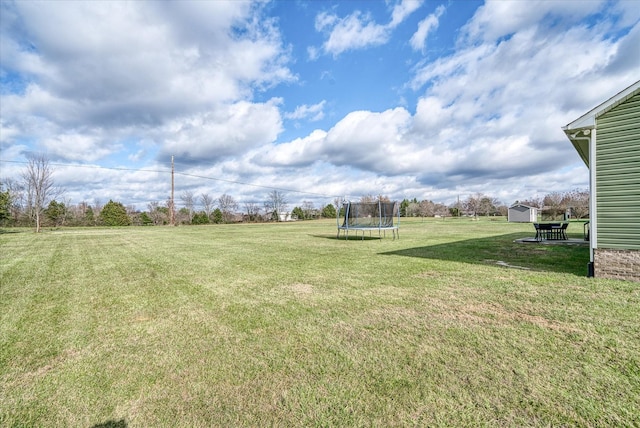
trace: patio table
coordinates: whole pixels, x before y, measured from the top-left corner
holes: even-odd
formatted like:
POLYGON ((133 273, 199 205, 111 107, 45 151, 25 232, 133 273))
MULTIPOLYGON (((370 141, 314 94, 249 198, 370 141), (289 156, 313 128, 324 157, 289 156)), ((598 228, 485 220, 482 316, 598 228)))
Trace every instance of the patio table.
POLYGON ((536 235, 535 239, 538 241, 547 240, 567 240, 566 231, 568 223, 564 222, 562 223, 534 223, 534 227, 536 231, 536 235))

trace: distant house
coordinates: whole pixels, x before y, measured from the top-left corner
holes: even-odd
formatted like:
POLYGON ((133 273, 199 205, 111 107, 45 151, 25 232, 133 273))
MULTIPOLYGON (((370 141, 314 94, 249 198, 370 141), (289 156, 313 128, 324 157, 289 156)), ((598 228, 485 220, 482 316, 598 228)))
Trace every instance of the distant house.
POLYGON ((284 213, 278 213, 279 217, 279 221, 282 222, 289 221, 293 221, 292 213, 290 212, 286 212, 284 213))
POLYGON ((277 212, 271 211, 266 211, 264 217, 266 221, 272 221, 285 222, 294 221, 295 217, 293 216, 291 211, 287 212, 275 213, 277 212))
POLYGON ((508 208, 508 221, 511 222, 531 222, 529 223, 537 222, 538 214, 538 210, 536 207, 532 207, 522 204, 515 204, 508 208))
POLYGON ((590 190, 590 254, 589 273, 597 277, 619 278, 640 281, 640 80, 562 128, 581 157, 589 168, 590 190))

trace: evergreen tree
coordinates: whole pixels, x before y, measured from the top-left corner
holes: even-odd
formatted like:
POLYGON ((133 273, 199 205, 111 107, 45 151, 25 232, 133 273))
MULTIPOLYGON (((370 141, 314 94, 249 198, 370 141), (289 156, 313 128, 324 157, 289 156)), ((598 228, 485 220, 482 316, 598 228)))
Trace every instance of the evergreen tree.
POLYGON ((10 195, 9 190, 4 191, 0 193, 0 224, 3 224, 6 220, 10 218, 11 199, 10 195))
POLYGON ((299 207, 295 207, 292 211, 292 215, 296 217, 300 220, 304 220, 305 218, 305 216, 303 210, 299 207))
POLYGON ((218 208, 217 208, 213 211, 212 216, 212 222, 216 224, 221 224, 223 221, 223 216, 222 211, 218 208))
POLYGON ((88 225, 94 225, 95 223, 95 217, 94 212, 91 206, 88 206, 85 212, 85 217, 84 215, 85 221, 85 223, 88 225))
POLYGON ((121 203, 110 200, 103 208, 100 213, 99 217, 102 223, 107 226, 127 226, 131 224, 131 221, 128 215, 125 207, 121 203))
POLYGON ((327 218, 335 218, 336 216, 336 211, 335 207, 331 204, 328 204, 323 208, 322 213, 322 217, 327 218))
POLYGON ((209 219, 204 211, 200 211, 202 212, 195 213, 193 216, 192 220, 192 224, 196 225, 199 224, 209 224, 209 219))
POLYGON ((141 223, 145 226, 149 225, 153 225, 154 222, 148 214, 147 212, 142 212, 140 219, 141 223))
POLYGON ((400 206, 400 214, 402 217, 406 217, 407 215, 407 209, 410 203, 410 201, 405 198, 401 203, 400 206))
POLYGON ((48 218, 55 226, 59 226, 63 224, 66 214, 66 207, 64 203, 59 203, 53 199, 44 212, 48 218))

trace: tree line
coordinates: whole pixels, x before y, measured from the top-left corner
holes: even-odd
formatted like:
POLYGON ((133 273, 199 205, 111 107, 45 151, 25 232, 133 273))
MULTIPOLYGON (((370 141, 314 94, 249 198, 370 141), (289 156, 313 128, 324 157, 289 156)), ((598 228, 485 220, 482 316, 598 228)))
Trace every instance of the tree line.
MULTIPOLYGON (((401 216, 412 217, 453 217, 468 216, 472 217, 485 216, 507 216, 509 207, 496 198, 482 193, 476 193, 454 203, 447 205, 427 200, 418 201, 415 197, 412 201, 405 198, 400 204, 401 216)), ((518 203, 539 209, 543 220, 556 220, 563 219, 565 215, 578 219, 588 218, 589 214, 589 190, 575 189, 565 192, 552 192, 542 197, 535 197, 522 200, 515 200, 514 205, 518 203)))
MULTIPOLYGON (((197 194, 187 190, 179 195, 182 207, 176 210, 174 201, 169 198, 164 201, 150 201, 144 211, 137 210, 134 206, 125 206, 121 202, 110 200, 103 205, 98 199, 91 204, 85 201, 75 204, 64 198, 64 191, 55 185, 53 178, 53 169, 48 159, 42 155, 34 155, 29 158, 20 180, 4 179, 0 181, 0 226, 35 226, 37 232, 43 227, 78 226, 100 226, 157 225, 180 224, 186 225, 301 220, 324 218, 335 218, 338 210, 342 210, 342 200, 336 197, 333 202, 317 208, 312 201, 303 201, 301 206, 296 206, 289 212, 287 196, 279 190, 271 190, 261 203, 253 202, 240 203, 231 195, 223 194, 216 198, 207 193, 197 194)), ((506 216, 509 208, 496 198, 482 193, 476 193, 454 203, 447 205, 429 200, 405 199, 400 203, 400 215, 404 217, 415 217, 506 216)), ((587 190, 576 189, 568 192, 552 192, 541 198, 536 197, 513 202, 537 208, 541 211, 543 219, 554 220, 562 218, 567 212, 577 219, 588 217, 589 194, 587 190)), ((387 196, 364 195, 358 202, 391 201, 387 196)))
POLYGON ((334 206, 330 204, 318 208, 310 201, 303 201, 302 206, 288 210, 289 205, 286 195, 278 190, 271 190, 262 203, 246 202, 241 205, 232 195, 224 194, 216 198, 207 193, 197 195, 190 191, 184 191, 179 196, 182 207, 176 210, 174 201, 169 198, 164 201, 150 201, 144 211, 137 210, 133 205, 126 206, 120 202, 111 200, 103 205, 100 200, 95 200, 92 204, 86 201, 75 204, 64 198, 64 191, 55 185, 53 178, 53 169, 48 159, 43 155, 31 155, 19 180, 8 178, 0 179, 0 226, 35 226, 37 233, 42 227, 79 226, 118 226, 141 225, 196 224, 215 224, 239 222, 265 222, 270 221, 315 219, 324 217, 335 218, 336 214, 334 206))

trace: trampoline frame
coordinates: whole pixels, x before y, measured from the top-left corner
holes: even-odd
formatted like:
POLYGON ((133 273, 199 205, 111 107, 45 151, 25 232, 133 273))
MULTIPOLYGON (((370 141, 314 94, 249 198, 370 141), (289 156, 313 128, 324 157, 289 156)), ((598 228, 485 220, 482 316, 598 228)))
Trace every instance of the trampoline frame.
POLYGON ((356 239, 358 235, 358 231, 362 231, 362 240, 364 240, 365 232, 369 231, 371 237, 373 231, 378 231, 379 238, 386 237, 386 231, 391 230, 394 239, 399 238, 400 212, 397 200, 393 202, 392 211, 390 216, 383 216, 383 204, 389 204, 379 201, 370 203, 350 202, 343 202, 344 216, 340 216, 341 209, 337 210, 336 221, 337 219, 337 234, 336 238, 339 239, 341 231, 344 231, 345 240, 348 239, 349 233, 351 231, 355 232, 356 239), (352 213, 352 205, 370 205, 373 207, 377 205, 377 210, 374 211, 378 213, 377 222, 375 217, 370 217, 370 225, 350 225, 349 219, 354 218, 349 215, 352 213))

